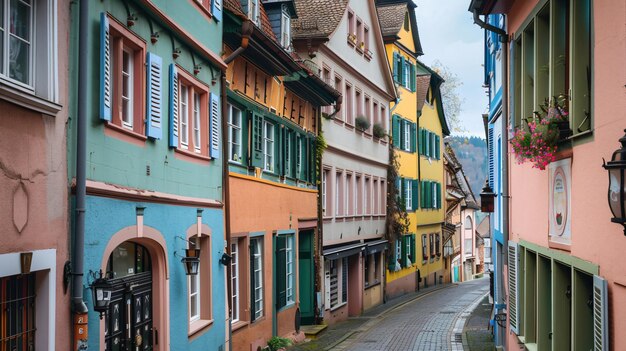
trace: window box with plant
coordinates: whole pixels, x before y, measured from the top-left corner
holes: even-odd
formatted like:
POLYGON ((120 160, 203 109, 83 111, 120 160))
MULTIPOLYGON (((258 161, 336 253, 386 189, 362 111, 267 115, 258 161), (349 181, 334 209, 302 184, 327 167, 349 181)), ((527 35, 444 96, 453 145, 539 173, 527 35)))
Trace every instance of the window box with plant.
POLYGON ((558 143, 568 138, 571 134, 569 123, 568 112, 561 104, 568 99, 565 95, 561 95, 541 105, 541 111, 535 111, 532 117, 526 119, 526 127, 522 127, 516 128, 511 144, 517 160, 520 164, 528 161, 532 163, 534 168, 544 170, 548 164, 556 160, 556 154, 558 147, 558 143))
POLYGON ((381 123, 375 123, 373 126, 373 136, 378 139, 383 139, 386 135, 385 129, 381 123))
POLYGON ((349 33, 347 39, 348 44, 350 44, 352 46, 356 46, 357 40, 356 33, 349 33))
POLYGON ((362 132, 366 132, 370 127, 371 126, 370 122, 367 117, 360 115, 355 120, 355 126, 357 129, 358 130, 362 132))

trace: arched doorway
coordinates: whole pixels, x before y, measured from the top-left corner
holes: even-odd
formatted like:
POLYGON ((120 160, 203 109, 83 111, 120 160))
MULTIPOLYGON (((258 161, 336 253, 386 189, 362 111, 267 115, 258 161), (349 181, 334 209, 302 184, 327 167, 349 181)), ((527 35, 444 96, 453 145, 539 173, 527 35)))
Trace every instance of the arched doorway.
POLYGON ((112 293, 110 306, 105 318, 104 325, 105 350, 118 351, 124 350, 143 351, 153 351, 153 320, 152 271, 152 258, 147 248, 140 244, 131 241, 127 241, 122 243, 113 250, 108 259, 106 271, 112 285, 112 293))

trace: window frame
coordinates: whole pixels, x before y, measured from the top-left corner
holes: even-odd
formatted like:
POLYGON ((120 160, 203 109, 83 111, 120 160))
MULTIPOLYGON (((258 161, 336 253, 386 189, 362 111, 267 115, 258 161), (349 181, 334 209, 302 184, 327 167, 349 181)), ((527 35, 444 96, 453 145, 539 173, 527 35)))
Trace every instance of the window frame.
POLYGON ((212 251, 211 235, 201 231, 198 225, 198 229, 192 233, 188 233, 187 239, 188 243, 188 247, 200 247, 200 263, 198 269, 198 274, 194 276, 187 276, 187 297, 188 313, 187 317, 188 325, 188 336, 192 336, 207 327, 213 323, 213 296, 211 287, 212 283, 211 249, 212 251), (197 279, 198 287, 198 317, 191 315, 191 279, 197 279), (196 245, 191 245, 194 241, 196 245))
POLYGON ((281 14, 281 36, 280 40, 281 44, 287 51, 291 51, 291 23, 291 18, 288 13, 287 13, 283 11, 281 14), (284 29, 286 28, 287 30, 284 29))
POLYGON ((249 252, 252 264, 250 265, 251 275, 259 274, 260 279, 253 279, 255 285, 251 284, 249 290, 251 303, 255 304, 251 306, 250 321, 252 322, 257 321, 265 315, 264 296, 264 269, 263 265, 264 261, 264 236, 254 236, 250 238, 250 245, 249 252), (259 268, 255 270, 254 265, 258 263, 259 268), (259 304, 259 309, 256 308, 257 301, 259 304), (257 299, 257 290, 259 290, 259 296, 257 299), (252 250, 259 250, 257 252, 252 250))
POLYGON ((248 12, 247 14, 250 19, 258 26, 260 25, 260 20, 259 22, 260 16, 260 8, 259 10, 260 5, 260 1, 258 0, 248 0, 248 12))
POLYGON ((178 148, 174 149, 187 155, 209 159, 209 125, 210 121, 209 110, 209 88, 205 84, 194 77, 179 66, 177 66, 178 77, 179 105, 179 116, 178 120, 179 126, 178 148), (199 130, 200 140, 195 142, 194 132, 195 128, 195 117, 196 93, 200 106, 199 112, 200 126, 199 130), (183 128, 184 116, 186 116, 187 125, 183 128), (186 134, 187 142, 185 143, 182 136, 186 134))
POLYGON ((276 137, 275 128, 275 124, 266 118, 264 118, 263 121, 263 166, 263 170, 274 173, 276 160, 275 155, 275 135, 276 137), (268 135, 268 130, 271 131, 271 139, 268 135), (268 157, 269 159, 270 162, 268 162, 268 157))
POLYGON ((239 242, 240 239, 235 237, 236 238, 231 239, 231 263, 230 267, 231 271, 231 292, 232 297, 231 308, 231 323, 236 323, 240 321, 240 296, 241 298, 240 289, 241 286, 240 281, 241 277, 239 273, 240 272, 239 259, 240 259, 239 242))
POLYGON ((229 162, 234 162, 240 164, 242 163, 243 157, 242 153, 243 149, 242 142, 243 144, 243 124, 244 110, 241 109, 228 101, 227 105, 228 113, 228 134, 229 162), (233 110, 239 111, 239 125, 233 124, 233 110), (233 141, 233 132, 238 136, 239 144, 235 144, 233 141), (233 154, 233 145, 238 145, 237 148, 238 153, 233 154), (234 154, 238 156, 238 161, 233 158, 234 154))

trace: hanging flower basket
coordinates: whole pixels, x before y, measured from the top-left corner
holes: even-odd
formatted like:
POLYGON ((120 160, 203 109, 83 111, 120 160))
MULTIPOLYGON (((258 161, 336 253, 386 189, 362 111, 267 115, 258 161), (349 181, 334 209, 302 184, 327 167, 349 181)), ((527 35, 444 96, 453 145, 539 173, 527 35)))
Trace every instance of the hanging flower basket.
POLYGON ((531 162, 534 168, 544 170, 548 164, 554 161, 558 146, 558 143, 571 135, 571 131, 569 127, 568 112, 560 105, 567 98, 561 95, 541 105, 541 111, 535 111, 533 117, 528 118, 526 127, 516 128, 511 144, 517 159, 518 163, 531 162))

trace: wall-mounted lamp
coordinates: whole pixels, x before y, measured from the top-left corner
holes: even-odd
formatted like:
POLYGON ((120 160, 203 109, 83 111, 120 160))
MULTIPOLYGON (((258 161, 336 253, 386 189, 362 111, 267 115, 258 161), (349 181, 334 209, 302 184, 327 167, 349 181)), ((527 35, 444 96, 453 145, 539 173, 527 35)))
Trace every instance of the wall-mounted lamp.
POLYGON ((480 194, 481 204, 481 212, 486 213, 494 213, 494 200, 496 196, 489 184, 488 178, 480 194))
POLYGON ((99 276, 91 285, 93 299, 94 311, 99 312, 100 316, 100 319, 102 319, 104 314, 108 311, 108 308, 111 301, 112 287, 108 279, 103 275, 102 270, 99 271, 99 276))
MULTIPOLYGON (((186 275, 190 276, 193 275, 197 275, 198 273, 200 261, 200 250, 194 242, 187 240, 180 236, 176 237, 186 242, 195 248, 191 248, 185 249, 185 256, 182 256, 181 261, 183 263, 186 275)), ((180 256, 174 252, 175 256, 180 256)))
POLYGON ((225 266, 229 266, 231 262, 232 258, 231 256, 224 252, 221 257, 219 262, 225 266))
POLYGON ((626 198, 625 189, 626 149, 626 134, 618 140, 621 143, 622 147, 614 152, 611 161, 607 162, 603 159, 603 167, 608 171, 609 179, 608 198, 609 206, 613 215, 612 222, 621 224, 624 228, 624 235, 626 235, 626 198))

